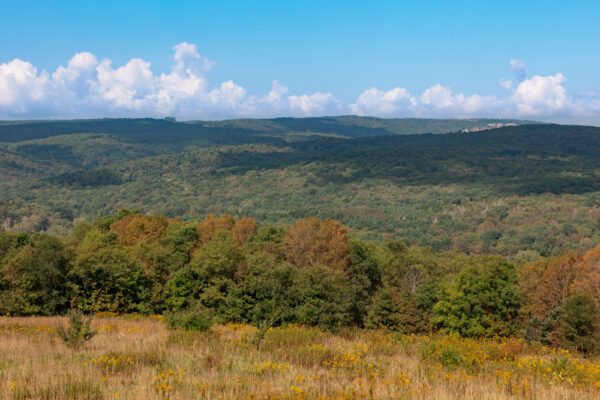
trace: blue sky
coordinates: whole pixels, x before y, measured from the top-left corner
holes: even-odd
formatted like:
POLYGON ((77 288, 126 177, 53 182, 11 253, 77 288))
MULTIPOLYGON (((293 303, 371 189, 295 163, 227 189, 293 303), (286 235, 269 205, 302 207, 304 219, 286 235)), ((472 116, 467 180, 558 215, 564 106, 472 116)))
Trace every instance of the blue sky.
POLYGON ((588 1, 248 1, 52 1, 1 0, 0 25, 0 118, 174 115, 183 119, 253 116, 348 114, 448 117, 499 116, 593 123, 600 123, 600 39, 600 2, 588 1), (149 63, 119 70, 133 59, 149 63), (77 53, 94 57, 82 57, 69 68, 69 62, 77 53), (67 71, 56 76, 61 66, 67 71))

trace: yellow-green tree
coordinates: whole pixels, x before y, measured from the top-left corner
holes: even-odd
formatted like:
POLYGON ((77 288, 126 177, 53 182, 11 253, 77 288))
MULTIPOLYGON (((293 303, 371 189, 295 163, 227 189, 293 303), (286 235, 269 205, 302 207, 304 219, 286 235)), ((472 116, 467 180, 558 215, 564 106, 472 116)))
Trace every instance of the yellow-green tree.
POLYGON ((349 264, 349 250, 348 239, 346 228, 339 223, 330 219, 326 219, 322 221, 317 218, 309 218, 296 221, 289 229, 282 241, 282 247, 285 253, 287 260, 299 268, 304 268, 309 266, 318 265, 324 266, 337 271, 346 271, 349 264))

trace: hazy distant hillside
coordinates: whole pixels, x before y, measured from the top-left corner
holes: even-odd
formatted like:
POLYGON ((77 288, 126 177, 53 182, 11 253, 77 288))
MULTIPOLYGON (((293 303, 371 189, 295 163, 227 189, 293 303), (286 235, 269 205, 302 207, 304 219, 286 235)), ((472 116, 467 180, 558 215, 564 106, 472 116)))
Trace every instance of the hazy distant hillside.
POLYGON ((169 119, 109 119, 54 121, 32 121, 0 122, 0 142, 14 142, 75 133, 104 133, 118 135, 128 140, 161 143, 176 141, 192 141, 205 144, 231 144, 235 141, 248 141, 247 136, 254 136, 266 134, 304 133, 336 135, 346 137, 357 137, 399 134, 438 133, 454 132, 495 123, 505 124, 510 123, 520 125, 531 121, 491 119, 419 119, 415 118, 385 119, 369 117, 343 116, 341 117, 249 119, 202 122, 204 121, 179 122, 169 119))
POLYGON ((406 118, 384 119, 372 117, 346 116, 339 117, 299 118, 281 118, 260 120, 256 119, 243 119, 212 122, 204 122, 204 126, 248 129, 273 133, 308 132, 331 134, 347 137, 359 137, 397 134, 401 135, 431 133, 436 134, 461 131, 465 129, 484 128, 491 124, 513 124, 518 125, 535 123, 531 121, 497 119, 434 119, 406 118))
MULTIPOLYGON (((76 218, 97 218, 123 208, 139 208, 145 212, 196 219, 211 213, 253 216, 261 223, 289 223, 295 219, 313 215, 334 218, 351 227, 357 235, 371 239, 400 238, 409 243, 478 253, 494 253, 533 258, 572 249, 586 250, 600 241, 600 128, 543 124, 508 127, 474 133, 371 136, 351 139, 338 137, 340 132, 325 126, 348 126, 344 132, 381 132, 421 123, 431 127, 453 124, 453 130, 469 129, 465 121, 409 120, 386 120, 352 117, 328 118, 223 121, 207 123, 176 123, 160 120, 107 120, 40 123, 40 133, 30 123, 4 125, 4 143, 0 143, 0 220, 4 228, 31 231, 47 228, 54 232, 67 232, 76 218), (15 136, 19 126, 30 136, 46 137, 20 141, 8 140, 10 128, 15 136), (98 131, 113 128, 111 133, 69 133, 64 130, 91 129, 96 122, 98 131), (300 125, 314 136, 298 133, 300 125)), ((495 122, 479 120, 476 126, 495 122)))

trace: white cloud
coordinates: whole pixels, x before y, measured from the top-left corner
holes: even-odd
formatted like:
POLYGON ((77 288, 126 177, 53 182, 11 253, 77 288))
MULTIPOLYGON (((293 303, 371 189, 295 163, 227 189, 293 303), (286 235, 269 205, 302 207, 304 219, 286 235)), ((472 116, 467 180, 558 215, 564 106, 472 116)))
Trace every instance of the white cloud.
POLYGON ((96 67, 98 85, 97 90, 97 94, 104 100, 108 102, 117 108, 122 107, 132 109, 140 109, 145 107, 145 97, 152 91, 155 86, 155 79, 150 69, 150 63, 144 61, 140 59, 132 59, 123 66, 116 69, 111 68, 111 61, 105 59, 96 67))
POLYGON ((569 105, 569 100, 566 94, 566 90, 563 85, 566 79, 561 73, 549 76, 535 76, 530 79, 523 80, 518 86, 513 94, 512 99, 518 110, 521 115, 529 115, 533 116, 556 113, 558 111, 565 110, 569 105))
POLYGON ((452 96, 452 92, 449 87, 444 87, 439 84, 437 84, 425 90, 421 97, 421 102, 426 105, 432 106, 434 108, 446 108, 450 107, 454 105, 456 99, 452 96))
POLYGON ((343 105, 332 93, 322 92, 303 94, 290 93, 289 88, 274 80, 269 91, 263 95, 249 94, 246 89, 230 80, 212 86, 207 76, 216 63, 201 56, 195 45, 185 42, 174 46, 173 64, 168 72, 155 76, 149 62, 138 58, 132 58, 123 65, 114 67, 110 59, 99 60, 93 53, 79 52, 52 73, 40 71, 31 63, 18 59, 0 64, 0 118, 123 116, 175 116, 182 119, 201 119, 247 117, 304 116, 351 114, 391 117, 417 116, 422 117, 535 117, 551 119, 584 117, 588 120, 600 120, 600 99, 597 93, 592 91, 569 95, 565 85, 566 79, 561 73, 545 76, 535 75, 529 78, 525 62, 516 59, 510 60, 510 69, 514 77, 508 80, 500 79, 501 95, 489 95, 456 93, 448 86, 438 84, 428 87, 418 96, 399 86, 386 91, 373 87, 362 92, 352 104, 343 105))
POLYGON ((305 94, 297 96, 289 96, 289 104, 292 111, 302 115, 312 116, 317 115, 323 115, 328 114, 330 110, 338 109, 339 113, 339 103, 331 93, 322 93, 318 92, 311 95, 307 95, 305 94))
POLYGON ((510 61, 510 65, 511 71, 515 77, 518 83, 519 82, 523 81, 526 77, 528 72, 524 62, 522 60, 518 59, 513 59, 510 61))
POLYGON ((359 96, 356 103, 348 106, 352 112, 363 115, 404 116, 408 113, 419 117, 513 117, 517 118, 538 117, 549 119, 566 119, 579 116, 590 117, 600 122, 600 98, 592 91, 574 96, 569 96, 565 86, 566 78, 560 73, 547 76, 536 75, 527 79, 527 69, 523 61, 515 59, 510 61, 510 68, 515 77, 514 81, 501 78, 499 83, 504 92, 503 96, 454 93, 450 87, 437 84, 428 88, 416 99, 403 89, 395 89, 404 96, 391 96, 392 91, 387 92, 372 88, 365 91, 359 96), (411 99, 410 106, 394 107, 394 101, 382 101, 386 98, 398 98, 411 99))
POLYGON ((360 95, 355 103, 349 106, 351 112, 358 115, 388 116, 410 115, 417 105, 417 100, 404 88, 397 87, 388 91, 382 91, 375 88, 371 88, 366 90, 360 95))
POLYGON ((288 95, 289 89, 274 81, 270 92, 264 96, 249 96, 245 88, 230 80, 211 89, 207 75, 216 62, 201 57, 195 45, 185 42, 174 46, 174 63, 169 72, 156 75, 152 72, 150 63, 138 58, 131 59, 124 65, 114 68, 110 59, 99 60, 90 52, 77 53, 63 66, 59 66, 51 75, 44 71, 39 72, 31 63, 16 59, 0 65, 0 117, 7 118, 66 116, 116 115, 135 116, 161 116, 174 115, 181 118, 220 118, 225 117, 291 115, 297 116, 320 115, 327 113, 338 113, 342 110, 339 101, 330 93, 288 95))
POLYGON ((491 112, 500 103, 495 96, 483 96, 476 94, 470 95, 458 94, 454 95, 451 89, 437 84, 425 90, 421 97, 421 103, 423 108, 430 114, 436 116, 466 116, 479 113, 484 114, 491 112))
POLYGON ((45 70, 38 74, 37 68, 30 63, 19 59, 15 59, 7 63, 0 64, 0 107, 11 112, 27 112, 28 104, 40 100, 45 96, 49 78, 45 70))
POLYGON ((176 62, 172 69, 173 73, 180 75, 192 75, 199 76, 209 71, 216 63, 213 61, 201 57, 195 45, 185 42, 183 42, 174 46, 175 53, 174 58, 176 62))
POLYGON ((288 96, 289 89, 278 82, 278 80, 273 80, 271 89, 266 96, 257 101, 265 107, 268 108, 271 112, 276 114, 285 111, 289 105, 288 96))

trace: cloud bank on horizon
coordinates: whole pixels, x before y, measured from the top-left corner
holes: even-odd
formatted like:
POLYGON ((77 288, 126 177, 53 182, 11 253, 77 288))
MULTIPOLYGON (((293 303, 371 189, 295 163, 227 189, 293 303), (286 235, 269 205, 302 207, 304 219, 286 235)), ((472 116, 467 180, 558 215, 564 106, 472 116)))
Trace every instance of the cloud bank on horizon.
POLYGON ((402 86, 384 90, 373 87, 362 92, 353 104, 344 104, 331 93, 290 94, 289 89, 274 80, 268 93, 260 95, 248 94, 245 88, 230 80, 213 87, 209 84, 208 75, 215 62, 202 57, 194 44, 184 42, 174 46, 174 62, 169 73, 154 75, 150 63, 138 58, 132 58, 124 65, 115 68, 109 59, 98 60, 96 56, 88 52, 77 53, 63 66, 58 67, 54 72, 40 71, 31 63, 18 59, 0 64, 0 118, 5 119, 125 116, 130 117, 159 117, 172 116, 182 119, 214 119, 243 117, 314 116, 350 114, 384 117, 445 117, 450 118, 473 117, 533 118, 544 119, 571 118, 600 118, 600 97, 593 92, 570 96, 565 86, 566 78, 561 73, 545 76, 529 76, 524 62, 516 59, 509 61, 513 79, 499 79, 502 95, 487 95, 454 93, 449 87, 437 84, 425 89, 422 94, 412 94, 402 86))

